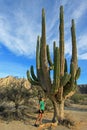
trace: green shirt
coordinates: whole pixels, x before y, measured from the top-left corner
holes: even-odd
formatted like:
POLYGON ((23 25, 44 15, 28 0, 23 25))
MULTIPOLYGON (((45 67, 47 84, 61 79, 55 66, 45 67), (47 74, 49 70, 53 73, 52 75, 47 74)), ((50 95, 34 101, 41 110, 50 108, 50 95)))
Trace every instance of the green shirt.
POLYGON ((45 108, 45 106, 44 101, 40 101, 39 105, 40 103, 40 110, 44 110, 45 108))

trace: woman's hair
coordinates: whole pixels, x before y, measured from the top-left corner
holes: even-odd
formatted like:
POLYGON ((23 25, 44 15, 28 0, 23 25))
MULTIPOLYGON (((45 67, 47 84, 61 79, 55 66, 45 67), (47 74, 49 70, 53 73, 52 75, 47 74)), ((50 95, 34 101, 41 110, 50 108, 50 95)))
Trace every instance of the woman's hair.
POLYGON ((39 99, 39 101, 42 101, 43 97, 41 96, 39 99))

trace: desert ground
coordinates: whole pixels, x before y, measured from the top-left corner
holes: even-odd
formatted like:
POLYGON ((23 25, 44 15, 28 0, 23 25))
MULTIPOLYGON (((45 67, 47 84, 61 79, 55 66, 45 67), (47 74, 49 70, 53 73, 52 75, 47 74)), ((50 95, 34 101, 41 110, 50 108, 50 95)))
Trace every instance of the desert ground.
POLYGON ((31 113, 28 115, 28 119, 25 121, 8 121, 10 122, 6 121, 0 120, 0 130, 32 130, 30 129, 35 130, 70 130, 68 129, 75 130, 87 130, 87 105, 81 105, 73 104, 71 107, 67 108, 65 108, 65 114, 70 120, 74 120, 75 124, 75 126, 69 127, 69 128, 65 126, 59 125, 55 126, 57 125, 51 125, 51 121, 53 114, 53 112, 51 111, 48 112, 47 110, 44 114, 43 121, 44 126, 42 128, 42 125, 38 127, 35 127, 34 124, 35 120, 37 116, 37 113, 31 113))

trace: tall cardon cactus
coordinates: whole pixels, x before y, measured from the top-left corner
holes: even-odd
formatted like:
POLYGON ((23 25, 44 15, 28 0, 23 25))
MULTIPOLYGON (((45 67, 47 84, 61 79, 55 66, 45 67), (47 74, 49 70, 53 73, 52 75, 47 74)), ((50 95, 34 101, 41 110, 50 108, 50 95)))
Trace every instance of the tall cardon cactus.
POLYGON ((34 69, 32 65, 30 68, 31 69, 27 71, 27 77, 29 81, 33 85, 37 85, 41 86, 41 87, 45 93, 52 102, 53 103, 54 111, 53 121, 55 121, 55 119, 59 120, 63 120, 64 118, 64 102, 66 98, 71 96, 75 93, 77 85, 77 79, 79 78, 80 74, 80 68, 78 67, 77 54, 76 39, 75 28, 75 24, 73 19, 72 22, 71 30, 72 44, 72 54, 70 66, 70 73, 68 73, 67 68, 68 68, 67 63, 67 59, 65 58, 64 51, 64 15, 63 6, 60 6, 60 16, 59 35, 59 47, 56 46, 56 42, 54 40, 53 45, 53 61, 51 58, 50 54, 49 45, 46 44, 46 29, 45 16, 45 12, 43 8, 42 11, 42 31, 41 38, 39 35, 37 38, 36 57, 36 74, 34 73, 34 69), (53 79, 50 72, 50 71, 53 71, 53 79))

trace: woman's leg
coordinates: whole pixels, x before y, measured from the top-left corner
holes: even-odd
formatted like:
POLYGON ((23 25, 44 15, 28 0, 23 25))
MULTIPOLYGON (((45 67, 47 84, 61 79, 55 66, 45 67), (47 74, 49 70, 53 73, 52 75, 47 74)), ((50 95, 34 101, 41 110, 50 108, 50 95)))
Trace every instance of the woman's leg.
POLYGON ((37 123, 40 119, 40 113, 39 113, 37 118, 35 122, 36 125, 37 123))
POLYGON ((42 124, 43 112, 44 111, 40 111, 40 112, 35 122, 36 125, 39 120, 40 125, 41 124, 42 124))
POLYGON ((39 119, 41 125, 42 123, 43 112, 42 114, 41 112, 40 117, 40 121, 39 119))

